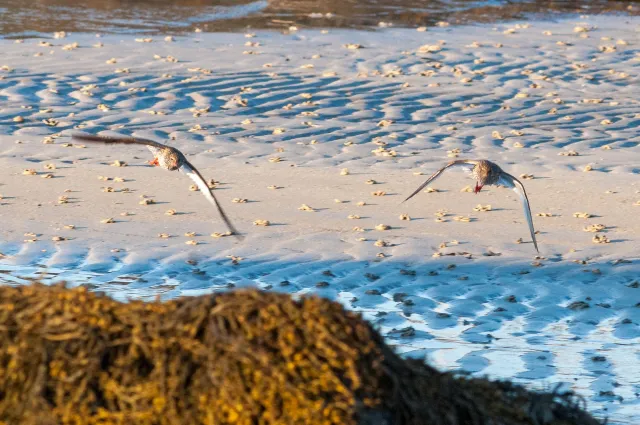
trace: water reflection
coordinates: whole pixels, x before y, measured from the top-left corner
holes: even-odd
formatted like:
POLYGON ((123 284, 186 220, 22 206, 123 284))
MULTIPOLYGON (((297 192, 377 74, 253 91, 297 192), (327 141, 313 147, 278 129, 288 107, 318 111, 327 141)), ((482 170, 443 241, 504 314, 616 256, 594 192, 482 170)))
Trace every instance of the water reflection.
POLYGON ((300 27, 339 27, 360 28, 373 27, 382 22, 400 26, 432 25, 440 20, 452 23, 485 22, 512 19, 521 19, 540 14, 620 12, 637 14, 640 7, 638 2, 604 0, 561 0, 557 1, 503 0, 318 0, 86 0, 80 2, 76 0, 3 0, 0 4, 0 34, 12 36, 26 36, 57 31, 78 32, 102 32, 148 34, 181 33, 198 27, 206 31, 238 31, 248 27, 257 28, 283 29, 293 25, 300 27))

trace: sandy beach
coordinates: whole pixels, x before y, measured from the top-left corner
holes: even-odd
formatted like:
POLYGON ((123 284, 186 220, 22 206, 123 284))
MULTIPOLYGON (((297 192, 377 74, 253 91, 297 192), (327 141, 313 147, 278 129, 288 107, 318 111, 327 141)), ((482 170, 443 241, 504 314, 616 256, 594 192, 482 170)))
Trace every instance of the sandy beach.
POLYGON ((39 276, 47 282, 65 280, 105 292, 117 299, 165 299, 248 286, 297 294, 317 293, 363 313, 407 356, 426 357, 433 366, 527 383, 532 388, 546 388, 561 383, 585 397, 590 411, 616 425, 640 422, 640 135, 639 18, 585 17, 581 19, 433 28, 427 30, 387 29, 374 32, 339 30, 291 30, 284 34, 262 31, 248 34, 200 33, 174 38, 61 33, 46 39, 0 40, 0 282, 19 285, 39 276), (148 166, 152 157, 144 147, 82 145, 69 137, 76 132, 147 137, 179 148, 207 179, 216 180, 215 194, 245 239, 211 236, 226 230, 214 209, 184 175, 148 166), (519 199, 512 190, 487 186, 477 195, 468 190, 476 183, 461 171, 451 171, 407 203, 400 203, 434 171, 456 158, 489 158, 524 183, 530 200, 541 255, 536 255, 519 199))

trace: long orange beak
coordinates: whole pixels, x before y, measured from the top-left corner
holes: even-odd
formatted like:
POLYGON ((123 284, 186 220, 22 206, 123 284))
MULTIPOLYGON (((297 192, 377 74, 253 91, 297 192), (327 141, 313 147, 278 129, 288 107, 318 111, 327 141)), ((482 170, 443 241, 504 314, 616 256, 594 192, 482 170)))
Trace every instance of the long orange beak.
POLYGON ((475 188, 474 193, 478 194, 481 190, 483 186, 484 185, 479 185, 477 182, 475 188))

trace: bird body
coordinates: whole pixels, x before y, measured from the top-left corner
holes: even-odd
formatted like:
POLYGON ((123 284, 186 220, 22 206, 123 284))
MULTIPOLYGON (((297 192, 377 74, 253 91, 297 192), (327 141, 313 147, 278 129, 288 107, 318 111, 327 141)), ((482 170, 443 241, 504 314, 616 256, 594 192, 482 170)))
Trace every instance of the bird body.
POLYGON ((125 144, 146 145, 154 156, 154 160, 148 163, 169 171, 173 171, 178 170, 184 173, 192 179, 206 198, 216 207, 220 215, 232 234, 238 235, 237 231, 230 221, 213 193, 200 173, 186 158, 184 154, 177 149, 151 140, 139 138, 127 137, 112 137, 82 134, 84 135, 73 135, 73 138, 87 142, 94 142, 108 144, 125 144))
POLYGON ((488 185, 496 185, 508 187, 515 191, 519 196, 523 205, 533 243, 537 252, 539 252, 535 235, 529 201, 523 185, 518 179, 502 170, 497 164, 487 160, 454 160, 449 163, 437 171, 432 175, 417 189, 402 202, 407 201, 423 189, 423 188, 436 179, 446 170, 455 167, 460 167, 470 172, 472 177, 476 180, 476 186, 474 190, 476 194, 480 192, 483 186, 488 185))

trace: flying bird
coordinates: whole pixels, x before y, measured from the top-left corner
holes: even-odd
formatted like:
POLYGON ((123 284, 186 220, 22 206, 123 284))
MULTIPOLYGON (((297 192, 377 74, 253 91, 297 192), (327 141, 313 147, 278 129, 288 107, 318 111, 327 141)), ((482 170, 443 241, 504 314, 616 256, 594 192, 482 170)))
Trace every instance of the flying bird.
POLYGON ((472 177, 476 180, 476 185, 474 191, 477 195, 484 185, 498 185, 507 187, 513 189, 519 196, 522 202, 525 214, 534 246, 537 252, 539 252, 535 235, 531 212, 527 195, 524 187, 518 179, 511 175, 505 172, 496 164, 487 160, 454 160, 449 163, 430 176, 422 185, 403 201, 404 202, 410 199, 430 183, 439 177, 445 170, 455 167, 460 167, 471 173, 472 177))
POLYGON ((115 137, 81 134, 72 135, 73 138, 86 142, 91 142, 109 144, 143 145, 148 147, 154 157, 154 160, 147 162, 151 165, 158 166, 169 171, 173 171, 178 170, 191 178, 206 198, 210 202, 216 207, 220 215, 227 226, 231 234, 238 236, 239 234, 229 219, 219 203, 213 192, 200 173, 186 158, 184 154, 177 149, 151 140, 131 137, 115 137))

